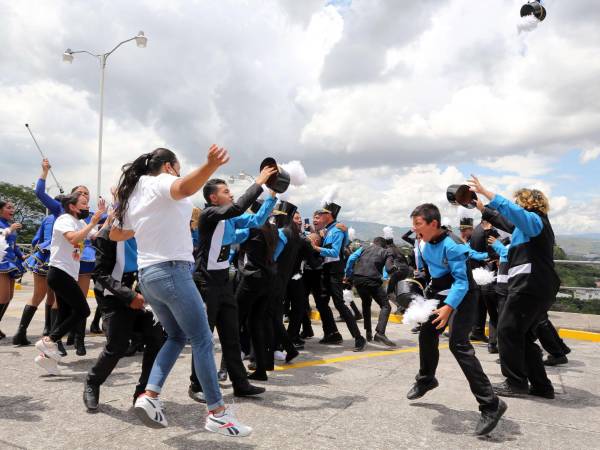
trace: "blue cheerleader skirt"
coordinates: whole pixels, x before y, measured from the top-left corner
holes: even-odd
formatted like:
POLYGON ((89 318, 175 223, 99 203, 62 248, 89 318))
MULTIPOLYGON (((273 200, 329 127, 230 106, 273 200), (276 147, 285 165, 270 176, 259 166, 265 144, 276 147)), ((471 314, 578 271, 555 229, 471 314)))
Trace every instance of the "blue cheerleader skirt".
POLYGON ((18 258, 11 258, 6 254, 4 258, 0 263, 0 273, 5 273, 9 275, 12 279, 16 279, 20 278, 26 271, 21 262, 18 258))
POLYGON ((50 250, 43 250, 38 247, 36 247, 35 251, 25 260, 24 265, 25 268, 30 271, 41 276, 46 276, 49 268, 48 264, 50 256, 50 250))

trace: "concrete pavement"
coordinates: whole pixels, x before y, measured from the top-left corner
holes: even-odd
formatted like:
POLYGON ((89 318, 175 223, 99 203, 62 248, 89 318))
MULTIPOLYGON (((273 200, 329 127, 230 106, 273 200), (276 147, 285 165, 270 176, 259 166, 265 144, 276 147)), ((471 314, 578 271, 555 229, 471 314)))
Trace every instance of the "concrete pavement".
MULTIPOLYGON (((313 339, 307 342, 306 349, 292 365, 279 367, 264 384, 268 390, 262 399, 235 399, 235 408, 239 417, 255 428, 253 435, 244 439, 220 437, 203 430, 205 408, 186 397, 191 356, 189 347, 185 349, 164 387, 163 397, 170 426, 163 430, 148 429, 141 424, 131 410, 131 397, 140 368, 141 356, 124 358, 102 389, 100 411, 95 414, 87 414, 81 399, 85 374, 101 350, 104 340, 100 335, 87 337, 88 355, 77 358, 71 348, 63 364, 63 376, 47 377, 32 363, 36 353, 32 347, 14 348, 8 338, 0 342, 0 449, 25 448, 105 449, 144 448, 170 449, 273 448, 302 449, 473 448, 590 449, 600 447, 600 422, 597 418, 600 405, 600 343, 571 340, 567 341, 572 350, 569 365, 548 369, 557 393, 556 400, 528 399, 507 399, 509 410, 491 437, 477 438, 472 433, 479 415, 476 403, 461 372, 443 340, 438 375, 441 386, 418 401, 410 402, 404 398, 418 368, 416 338, 405 325, 390 324, 388 334, 402 346, 396 351, 386 351, 381 346, 369 345, 364 353, 352 353, 348 330, 341 324, 340 329, 346 339, 343 346, 321 346, 313 339)), ((16 295, 0 327, 8 336, 14 333, 29 287, 16 295)), ((492 382, 502 381, 495 355, 488 354, 484 345, 477 344, 477 354, 492 382)), ((30 328, 30 339, 36 339, 42 329, 43 313, 40 309, 30 328)), ((234 402, 228 382, 223 389, 227 403, 234 402)), ((317 335, 321 334, 319 322, 313 324, 317 335)))

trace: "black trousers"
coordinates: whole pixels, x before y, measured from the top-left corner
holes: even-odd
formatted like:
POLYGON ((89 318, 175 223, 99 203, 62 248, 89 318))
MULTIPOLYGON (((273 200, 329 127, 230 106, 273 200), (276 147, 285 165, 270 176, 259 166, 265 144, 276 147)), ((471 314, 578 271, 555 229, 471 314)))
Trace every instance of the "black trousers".
POLYGON ((118 362, 124 355, 128 348, 130 339, 133 333, 141 333, 142 341, 145 345, 142 362, 142 371, 135 390, 136 394, 144 392, 155 359, 164 342, 164 333, 162 327, 159 323, 154 323, 154 318, 151 311, 134 310, 129 308, 108 309, 103 312, 103 326, 105 330, 107 341, 95 364, 89 371, 87 377, 87 384, 98 386, 102 385, 115 368, 118 362))
POLYGON ((267 357, 272 359, 274 351, 281 347, 288 352, 290 352, 294 350, 293 342, 284 325, 283 321, 284 307, 284 303, 283 299, 285 292, 284 286, 285 282, 278 277, 275 277, 274 284, 272 291, 273 295, 271 296, 269 308, 271 311, 273 336, 271 338, 271 346, 268 345, 268 352, 267 357))
POLYGON ((256 370, 260 373, 273 369, 274 364, 274 360, 268 360, 267 351, 272 344, 267 339, 267 335, 272 337, 272 317, 269 305, 272 296, 271 291, 273 287, 273 281, 272 277, 264 277, 243 276, 239 284, 235 295, 235 299, 239 308, 239 324, 247 324, 256 358, 256 370))
POLYGON ((375 281, 371 280, 355 280, 354 285, 362 302, 362 309, 364 321, 364 328, 368 333, 372 333, 371 320, 371 305, 373 300, 380 306, 380 310, 376 330, 377 333, 385 335, 387 325, 391 311, 391 307, 387 294, 384 290, 380 280, 375 281))
POLYGON ((55 293, 59 309, 57 323, 53 326, 49 336, 55 342, 59 340, 76 326, 80 326, 83 320, 85 328, 85 320, 90 314, 90 309, 86 298, 82 292, 76 280, 62 270, 51 266, 47 275, 47 281, 48 285, 55 293))
POLYGON ((299 338, 300 328, 308 316, 308 312, 310 307, 308 300, 308 296, 305 291, 304 282, 302 278, 298 279, 291 279, 288 283, 286 291, 286 296, 290 302, 290 309, 289 322, 287 330, 288 334, 293 341, 299 338))
MULTIPOLYGON (((312 333, 312 324, 310 318, 311 307, 310 306, 309 296, 312 295, 316 305, 317 301, 322 297, 322 270, 311 270, 305 269, 303 275, 304 293, 307 306, 308 304, 307 312, 307 316, 303 318, 302 325, 304 331, 310 330, 312 333)), ((334 331, 338 331, 336 326, 334 331)))
POLYGON ((321 319, 323 330, 325 336, 339 332, 331 309, 329 306, 329 295, 325 295, 324 278, 324 272, 322 268, 321 270, 315 270, 305 271, 304 275, 305 279, 305 286, 308 292, 313 295, 314 300, 321 319))
MULTIPOLYGON (((470 386, 471 391, 479 404, 479 411, 495 411, 498 407, 498 398, 493 391, 491 384, 475 354, 475 350, 469 340, 469 336, 473 323, 476 305, 474 296, 469 292, 458 307, 452 314, 450 321, 450 331, 449 344, 450 350, 458 363, 470 386)), ((418 383, 426 383, 434 379, 439 361, 439 336, 444 330, 435 328, 431 321, 436 317, 431 316, 428 322, 421 325, 419 336, 419 347, 420 369, 416 379, 418 383)), ((440 299, 440 306, 444 303, 440 299)), ((431 298, 441 298, 429 296, 431 298)))
POLYGON ((560 357, 565 356, 570 350, 569 348, 560 337, 555 327, 549 319, 548 315, 546 312, 538 325, 536 331, 537 336, 543 349, 548 353, 555 357, 560 357))
POLYGON ((541 350, 535 342, 537 338, 536 331, 537 326, 545 316, 552 302, 530 295, 509 292, 509 294, 500 316, 498 328, 498 344, 502 373, 506 378, 509 384, 518 388, 524 389, 528 387, 528 380, 534 388, 542 390, 552 390, 552 384, 548 378, 543 363, 541 350))
MULTIPOLYGON (((211 332, 216 327, 222 350, 223 358, 234 388, 246 383, 247 379, 247 373, 241 358, 240 333, 239 315, 238 306, 234 296, 232 284, 229 281, 223 285, 202 285, 198 287, 206 306, 207 316, 211 332)), ((201 385, 196 375, 193 360, 190 380, 196 389, 201 389, 201 385)))
POLYGON ((488 311, 486 306, 485 299, 482 294, 481 286, 477 286, 473 288, 473 296, 475 299, 475 304, 476 304, 474 320, 472 328, 472 334, 481 335, 485 333, 485 327, 487 315, 488 311))
MULTIPOLYGON (((496 292, 496 287, 494 282, 480 287, 480 302, 483 302, 486 311, 489 315, 489 343, 493 344, 497 343, 498 310, 498 296, 496 292)), ((484 326, 483 330, 485 331, 485 317, 484 320, 484 326)))
POLYGON ((317 304, 321 317, 323 323, 323 327, 326 335, 328 334, 324 329, 337 329, 329 304, 329 299, 333 297, 333 302, 340 315, 345 322, 353 338, 357 338, 361 336, 354 314, 350 307, 345 304, 343 297, 343 272, 331 272, 325 264, 322 274, 323 278, 323 291, 321 299, 317 304), (322 310, 325 312, 327 318, 323 318, 322 310))

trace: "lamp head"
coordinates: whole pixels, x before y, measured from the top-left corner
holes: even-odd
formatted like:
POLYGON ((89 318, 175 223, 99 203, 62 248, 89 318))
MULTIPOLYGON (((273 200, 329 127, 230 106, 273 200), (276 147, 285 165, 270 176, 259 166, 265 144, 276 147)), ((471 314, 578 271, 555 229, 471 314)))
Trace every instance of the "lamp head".
POLYGON ((63 62, 68 63, 72 63, 74 58, 72 51, 70 48, 67 48, 63 54, 62 57, 63 62))
POLYGON ((140 31, 136 37, 135 36, 136 43, 139 48, 146 48, 147 44, 148 38, 145 36, 143 31, 140 31))

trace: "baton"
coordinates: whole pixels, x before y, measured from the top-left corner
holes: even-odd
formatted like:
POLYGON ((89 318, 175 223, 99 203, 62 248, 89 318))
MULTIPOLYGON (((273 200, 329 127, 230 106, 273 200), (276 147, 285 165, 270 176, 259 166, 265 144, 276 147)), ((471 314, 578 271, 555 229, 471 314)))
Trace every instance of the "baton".
MULTIPOLYGON (((42 151, 29 126, 26 122, 25 126, 29 132, 37 148, 43 159, 47 159, 43 152, 42 151)), ((60 194, 64 194, 64 191, 62 187, 56 178, 51 168, 50 167, 49 171, 55 183, 59 189, 60 194)))

